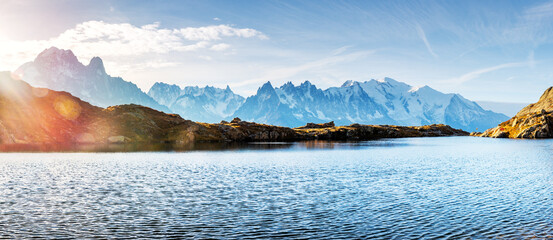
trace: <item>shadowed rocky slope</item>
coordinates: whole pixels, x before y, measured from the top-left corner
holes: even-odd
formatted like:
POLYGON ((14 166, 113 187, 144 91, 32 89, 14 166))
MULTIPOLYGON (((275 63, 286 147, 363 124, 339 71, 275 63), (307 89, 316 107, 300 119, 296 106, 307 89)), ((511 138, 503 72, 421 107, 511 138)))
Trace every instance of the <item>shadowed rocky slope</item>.
POLYGON ((487 137, 502 138, 553 138, 553 87, 549 87, 540 98, 538 102, 531 104, 524 108, 512 118, 500 124, 497 127, 489 129, 479 136, 487 137))
POLYGON ((196 142, 294 141, 319 139, 330 140, 364 140, 387 137, 418 137, 468 135, 465 131, 454 129, 446 125, 432 125, 419 127, 377 126, 353 124, 349 126, 336 126, 332 123, 322 124, 311 124, 295 129, 243 121, 237 118, 230 122, 223 122, 216 124, 199 123, 186 120, 175 114, 167 114, 150 108, 137 105, 124 105, 102 108, 94 106, 75 97, 68 93, 41 88, 34 88, 22 81, 13 79, 11 73, 0 73, 0 144, 84 143, 166 142, 184 144, 196 142))

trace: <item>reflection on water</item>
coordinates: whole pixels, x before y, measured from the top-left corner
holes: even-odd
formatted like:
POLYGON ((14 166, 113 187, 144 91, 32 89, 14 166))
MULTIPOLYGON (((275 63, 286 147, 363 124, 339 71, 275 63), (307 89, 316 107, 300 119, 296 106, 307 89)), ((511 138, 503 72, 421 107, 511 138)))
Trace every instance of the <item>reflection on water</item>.
MULTIPOLYGON (((491 238, 510 239, 533 238, 552 238, 553 232, 553 141, 525 141, 464 137, 448 138, 420 138, 354 142, 257 143, 237 145, 198 145, 184 152, 174 152, 172 148, 153 146, 145 151, 172 150, 166 152, 106 153, 0 153, 0 238, 108 238, 279 238, 414 239, 429 238, 476 239, 491 238)), ((115 151, 133 151, 129 145, 116 145, 115 151)), ((144 145, 134 149, 144 150, 144 145)))
POLYGON ((333 141, 326 141, 314 140, 316 141, 292 142, 252 142, 248 143, 232 142, 209 142, 184 144, 166 143, 150 143, 146 144, 142 143, 116 144, 20 144, 0 145, 0 152, 172 152, 201 151, 241 150, 301 149, 332 149, 336 148, 343 149, 349 148, 352 149, 370 146, 385 146, 383 147, 398 146, 402 143, 391 141, 382 140, 376 141, 355 142, 333 141))
POLYGON ((3 152, 169 152, 173 151, 177 152, 194 151, 217 151, 221 150, 258 149, 279 149, 291 147, 292 143, 282 144, 277 144, 265 143, 261 144, 237 143, 215 142, 213 143, 208 142, 204 143, 177 144, 173 143, 150 143, 146 144, 142 143, 114 144, 22 144, 0 145, 0 151, 3 152))

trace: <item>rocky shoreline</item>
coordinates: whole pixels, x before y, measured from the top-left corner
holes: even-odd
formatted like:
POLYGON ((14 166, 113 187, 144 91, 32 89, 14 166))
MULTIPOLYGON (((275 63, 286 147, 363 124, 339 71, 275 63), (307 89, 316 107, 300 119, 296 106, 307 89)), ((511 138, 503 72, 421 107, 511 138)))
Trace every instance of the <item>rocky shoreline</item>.
POLYGON ((200 142, 237 142, 282 141, 286 142, 316 140, 356 141, 383 138, 461 136, 467 136, 467 132, 441 124, 422 126, 363 125, 335 126, 333 122, 323 124, 309 123, 305 126, 297 128, 282 127, 243 121, 237 118, 230 122, 223 121, 216 124, 202 123, 186 120, 175 114, 168 114, 146 107, 132 104, 109 107, 105 109, 93 106, 65 92, 60 92, 42 88, 35 88, 22 81, 13 79, 9 74, 3 74, 0 78, 0 144, 5 144, 92 143, 169 143, 184 144, 200 142))
POLYGON ((540 98, 538 102, 531 104, 524 108, 512 118, 498 125, 497 127, 489 129, 481 134, 476 134, 476 136, 498 138, 517 138, 528 139, 553 138, 553 87, 549 87, 540 98))

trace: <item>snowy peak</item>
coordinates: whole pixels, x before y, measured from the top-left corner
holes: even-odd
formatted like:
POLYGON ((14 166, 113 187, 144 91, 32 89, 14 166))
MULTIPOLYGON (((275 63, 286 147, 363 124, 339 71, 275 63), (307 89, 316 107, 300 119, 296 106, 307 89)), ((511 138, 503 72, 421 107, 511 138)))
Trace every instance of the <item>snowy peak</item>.
POLYGON ((168 89, 180 91, 181 89, 178 85, 174 84, 171 85, 163 82, 156 82, 150 89, 150 91, 154 90, 155 91, 156 89, 160 89, 164 90, 168 89))
POLYGON ((181 94, 182 90, 179 86, 175 85, 171 85, 161 82, 156 82, 150 89, 147 94, 160 104, 166 106, 170 106, 170 104, 174 102, 181 94))
POLYGON ((94 71, 98 73, 99 74, 106 74, 105 68, 102 59, 98 57, 93 57, 87 67, 92 71, 94 71))
POLYGON ((427 91, 434 90, 426 85, 423 86, 416 87, 412 87, 409 91, 410 92, 418 92, 427 91))
POLYGON ((166 106, 176 113, 180 115, 184 118, 202 122, 218 122, 230 116, 239 107, 243 104, 244 98, 238 95, 234 94, 228 85, 223 89, 207 85, 205 87, 189 86, 182 88, 177 85, 172 85, 158 82, 153 85, 149 90, 148 95, 155 99, 159 103, 166 106))
POLYGON ((299 86, 303 88, 308 88, 312 86, 313 86, 313 84, 307 80, 303 82, 303 83, 299 86))
POLYGON ((410 89, 413 87, 403 82, 400 82, 391 78, 386 77, 381 79, 375 80, 373 79, 367 82, 383 87, 381 88, 397 88, 398 90, 405 91, 405 89, 410 89))
POLYGON ((352 86, 354 83, 354 81, 352 80, 348 80, 344 82, 341 86, 343 88, 352 86))
POLYGON ((35 58, 34 62, 38 63, 46 67, 53 67, 60 66, 66 65, 64 66, 71 65, 81 67, 83 66, 78 60, 71 50, 65 50, 59 49, 55 47, 52 47, 47 49, 42 52, 35 58))
POLYGON ((35 59, 36 60, 49 59, 54 59, 67 60, 75 62, 78 62, 77 58, 73 53, 71 50, 67 50, 59 49, 55 47, 51 47, 47 49, 46 49, 38 55, 35 59))
POLYGON ((274 90, 274 89, 270 81, 268 81, 259 88, 258 87, 257 94, 263 93, 267 93, 275 91, 274 90))
POLYGON ((258 96, 262 99, 264 99, 273 98, 277 96, 277 94, 270 81, 268 81, 259 88, 258 89, 256 95, 257 96, 258 96))
POLYGON ((399 83, 399 82, 393 79, 388 77, 384 77, 384 78, 376 80, 376 81, 384 83, 399 83))

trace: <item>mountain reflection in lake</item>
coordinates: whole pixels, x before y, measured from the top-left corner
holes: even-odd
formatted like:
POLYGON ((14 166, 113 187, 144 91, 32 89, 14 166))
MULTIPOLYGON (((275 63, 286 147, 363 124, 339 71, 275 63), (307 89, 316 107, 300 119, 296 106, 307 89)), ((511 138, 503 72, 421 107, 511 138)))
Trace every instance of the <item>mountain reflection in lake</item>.
POLYGON ((326 142, 223 144, 201 144, 177 153, 173 147, 153 146, 149 148, 117 145, 109 151, 160 151, 125 153, 0 153, 0 238, 240 238, 344 238, 348 239, 495 238, 511 239, 530 238, 552 238, 553 231, 553 140, 533 141, 463 137, 391 139, 363 142, 326 142))
POLYGON ((289 149, 311 149, 358 148, 366 146, 389 146, 393 145, 397 146, 401 144, 393 141, 387 141, 383 140, 358 142, 330 141, 316 141, 290 142, 205 142, 185 144, 165 143, 140 143, 118 144, 20 144, 0 145, 0 152, 176 152, 197 151, 252 150, 289 149))

